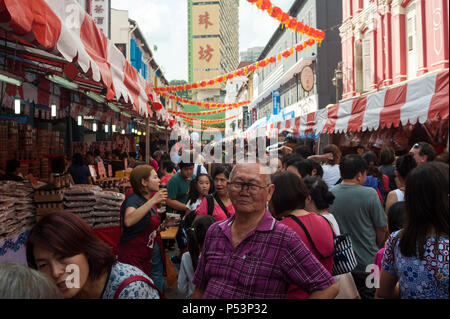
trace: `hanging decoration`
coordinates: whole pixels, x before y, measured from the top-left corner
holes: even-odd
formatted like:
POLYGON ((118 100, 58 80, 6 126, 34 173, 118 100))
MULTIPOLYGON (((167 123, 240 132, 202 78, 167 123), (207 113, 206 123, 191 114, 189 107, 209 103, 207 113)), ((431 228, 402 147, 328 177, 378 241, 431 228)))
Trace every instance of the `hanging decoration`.
POLYGON ((208 120, 193 118, 182 115, 177 115, 181 118, 186 122, 191 124, 195 122, 198 122, 202 124, 215 124, 222 123, 235 118, 237 117, 236 115, 234 116, 222 119, 210 120, 208 120))
MULTIPOLYGON (((156 93, 163 96, 170 97, 164 92, 169 91, 169 92, 180 91, 202 88, 209 86, 215 85, 217 83, 225 82, 229 79, 233 79, 235 77, 246 75, 260 68, 263 68, 271 64, 275 63, 283 58, 287 59, 296 52, 299 52, 305 49, 309 46, 313 46, 317 41, 312 38, 310 38, 286 50, 275 55, 262 60, 256 62, 244 68, 239 69, 233 72, 226 75, 222 75, 216 78, 195 83, 174 86, 160 87, 155 87, 154 89, 156 93)), ((183 99, 175 96, 174 98, 178 101, 182 101, 183 99)), ((217 107, 223 107, 222 105, 217 107)))
POLYGON ((196 132, 224 132, 225 130, 225 128, 214 128, 205 126, 204 129, 200 129, 188 127, 188 131, 189 130, 196 132))
POLYGON ((303 35, 305 35, 315 39, 319 44, 324 40, 325 36, 325 32, 321 30, 313 28, 303 23, 282 10, 282 9, 276 6, 273 6, 270 0, 247 0, 249 3, 254 4, 260 9, 267 12, 271 17, 276 19, 284 26, 303 35))
POLYGON ((250 101, 245 101, 237 103, 232 103, 228 104, 222 103, 217 103, 203 102, 195 101, 179 97, 180 96, 170 95, 166 93, 160 93, 160 96, 161 95, 175 101, 181 102, 185 104, 196 105, 205 108, 209 109, 210 108, 225 108, 229 107, 236 108, 250 103, 250 101))
POLYGON ((240 107, 237 103, 235 103, 236 105, 216 110, 203 112, 181 112, 170 110, 168 110, 169 113, 173 115, 177 115, 194 116, 202 116, 206 115, 217 114, 232 110, 237 108, 240 107))

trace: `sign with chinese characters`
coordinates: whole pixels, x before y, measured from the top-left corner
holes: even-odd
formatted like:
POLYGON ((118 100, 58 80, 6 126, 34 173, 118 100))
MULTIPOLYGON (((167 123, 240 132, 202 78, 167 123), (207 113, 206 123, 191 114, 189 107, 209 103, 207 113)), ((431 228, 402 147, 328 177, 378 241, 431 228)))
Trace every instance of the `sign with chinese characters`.
POLYGON ((193 8, 193 35, 216 35, 220 34, 219 25, 219 6, 215 5, 194 5, 193 8))
POLYGON ((95 23, 100 30, 110 39, 110 20, 109 22, 110 14, 111 0, 91 0, 91 15, 95 23))
MULTIPOLYGON (((220 5, 214 1, 193 1, 192 12, 192 45, 191 50, 193 73, 193 81, 199 82, 217 77, 220 73, 221 48, 220 31, 220 5)), ((208 89, 221 87, 220 83, 213 86, 208 86, 208 89)))

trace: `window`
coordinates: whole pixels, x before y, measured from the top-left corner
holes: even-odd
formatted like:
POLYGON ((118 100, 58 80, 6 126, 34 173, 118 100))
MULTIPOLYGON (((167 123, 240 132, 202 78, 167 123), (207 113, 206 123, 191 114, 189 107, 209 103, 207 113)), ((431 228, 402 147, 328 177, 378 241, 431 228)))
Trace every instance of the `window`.
POLYGON ((416 22, 416 14, 414 5, 410 5, 407 9, 406 20, 406 42, 407 64, 407 77, 408 79, 416 77, 417 70, 418 66, 417 47, 417 42, 416 29, 417 31, 416 22))
POLYGON ((368 34, 364 36, 362 44, 362 73, 363 71, 362 77, 363 83, 362 87, 363 91, 369 91, 370 87, 371 79, 371 43, 369 35, 368 34))

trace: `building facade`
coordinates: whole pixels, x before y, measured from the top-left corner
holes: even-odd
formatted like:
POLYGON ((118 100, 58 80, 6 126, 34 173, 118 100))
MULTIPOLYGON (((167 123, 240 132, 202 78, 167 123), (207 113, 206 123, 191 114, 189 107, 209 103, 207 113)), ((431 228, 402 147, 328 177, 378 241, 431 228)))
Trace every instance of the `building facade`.
MULTIPOLYGON (((320 46, 316 45, 305 49, 266 67, 256 71, 253 80, 253 100, 249 107, 246 122, 249 127, 258 120, 268 119, 275 115, 277 120, 285 120, 309 113, 325 107, 336 100, 334 87, 332 83, 334 71, 341 59, 341 45, 337 27, 341 22, 342 4, 341 0, 296 0, 290 9, 288 13, 300 21, 314 28, 323 30, 326 34, 325 39, 320 46), (310 81, 312 86, 305 85, 305 81, 310 81)), ((284 27, 280 26, 275 32, 257 60, 261 60, 278 54, 305 41, 307 37, 284 27)))
POLYGON ((240 55, 240 61, 243 62, 253 62, 257 61, 258 57, 260 56, 264 49, 264 47, 252 47, 254 48, 250 48, 246 51, 241 52, 240 55))
MULTIPOLYGON (((239 0, 188 0, 188 50, 189 54, 188 63, 189 82, 196 82, 211 79, 230 72, 236 70, 239 63, 239 0)), ((223 101, 225 96, 224 92, 225 84, 218 83, 214 86, 210 86, 198 89, 196 99, 204 101, 223 101)))
POLYGON ((342 99, 347 99, 394 85, 403 81, 413 79, 422 75, 449 67, 449 27, 448 20, 449 0, 342 0, 343 17, 342 25, 339 29, 342 40, 343 72, 343 94, 342 99))

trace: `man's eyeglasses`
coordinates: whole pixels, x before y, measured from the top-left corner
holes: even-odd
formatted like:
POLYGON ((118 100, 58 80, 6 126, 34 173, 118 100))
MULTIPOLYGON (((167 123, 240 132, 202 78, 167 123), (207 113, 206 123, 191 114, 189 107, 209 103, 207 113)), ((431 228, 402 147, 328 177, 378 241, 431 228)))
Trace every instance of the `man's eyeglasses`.
POLYGON ((252 194, 257 194, 260 190, 265 188, 271 184, 264 185, 266 186, 261 186, 249 183, 244 183, 232 182, 234 183, 229 183, 230 190, 236 192, 240 192, 244 190, 244 187, 246 187, 247 191, 252 194))

